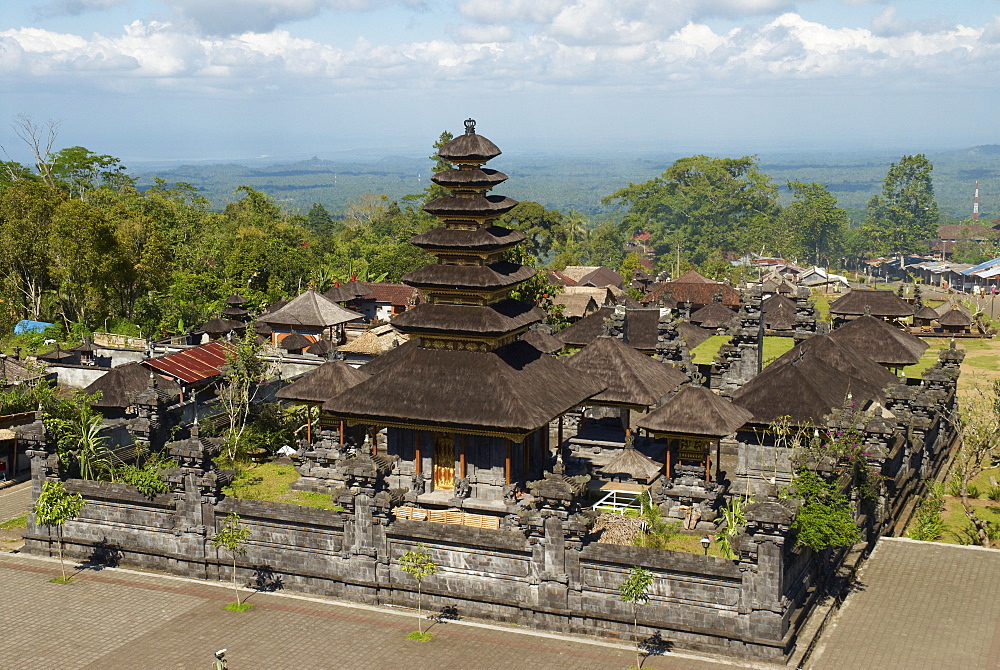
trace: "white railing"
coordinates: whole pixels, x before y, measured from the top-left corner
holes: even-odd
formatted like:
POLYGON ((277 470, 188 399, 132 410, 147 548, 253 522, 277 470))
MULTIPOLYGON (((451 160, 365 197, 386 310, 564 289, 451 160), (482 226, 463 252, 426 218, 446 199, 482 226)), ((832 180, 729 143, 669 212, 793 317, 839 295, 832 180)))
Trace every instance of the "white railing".
POLYGON ((591 507, 594 509, 603 512, 623 514, 630 510, 641 511, 642 506, 640 498, 644 493, 612 490, 591 507))

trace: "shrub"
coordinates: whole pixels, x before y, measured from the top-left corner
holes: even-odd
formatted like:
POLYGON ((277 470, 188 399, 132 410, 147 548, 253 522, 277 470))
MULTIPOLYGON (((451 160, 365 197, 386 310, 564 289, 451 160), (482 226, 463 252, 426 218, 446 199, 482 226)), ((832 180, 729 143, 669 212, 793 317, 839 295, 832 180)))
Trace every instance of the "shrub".
POLYGON ((1000 501, 1000 485, 991 485, 987 491, 987 496, 989 500, 994 501, 1000 501))
POLYGON ((907 534, 912 539, 924 541, 934 541, 939 539, 943 533, 945 527, 941 515, 944 508, 943 495, 943 484, 938 483, 929 485, 927 494, 918 504, 916 509, 913 523, 907 534))

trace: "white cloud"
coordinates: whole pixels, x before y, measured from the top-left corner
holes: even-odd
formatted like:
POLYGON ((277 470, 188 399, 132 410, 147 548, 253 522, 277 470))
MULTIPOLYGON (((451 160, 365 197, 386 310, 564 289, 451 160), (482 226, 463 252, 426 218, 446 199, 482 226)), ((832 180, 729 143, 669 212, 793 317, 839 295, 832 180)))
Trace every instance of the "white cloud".
POLYGON ((457 41, 431 40, 399 45, 376 44, 363 39, 348 47, 336 47, 279 30, 230 36, 198 37, 168 22, 133 22, 117 37, 84 37, 32 28, 0 31, 0 70, 8 81, 21 78, 34 84, 76 73, 60 85, 142 90, 158 86, 220 93, 265 90, 313 92, 358 89, 385 90, 425 90, 444 81, 474 87, 488 80, 495 91, 520 87, 592 87, 607 90, 757 90, 777 82, 818 80, 831 90, 855 91, 866 86, 874 89, 906 85, 934 89, 994 74, 1000 61, 1000 18, 980 29, 956 26, 940 31, 884 35, 865 28, 832 28, 788 12, 757 28, 736 28, 720 34, 707 25, 690 21, 668 32, 659 29, 665 20, 650 14, 648 4, 620 0, 614 12, 601 0, 584 0, 550 18, 550 29, 519 36, 509 25, 467 25, 454 28, 457 41), (596 44, 586 41, 586 30, 601 30, 602 15, 606 32, 596 44))

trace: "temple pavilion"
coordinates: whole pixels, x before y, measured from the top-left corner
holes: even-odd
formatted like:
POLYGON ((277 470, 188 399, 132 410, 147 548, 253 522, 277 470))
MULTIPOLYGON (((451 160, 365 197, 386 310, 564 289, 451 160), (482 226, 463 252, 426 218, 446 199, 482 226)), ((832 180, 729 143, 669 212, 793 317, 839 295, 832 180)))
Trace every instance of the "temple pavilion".
POLYGON ((476 133, 474 119, 465 121, 465 133, 442 147, 437 154, 457 167, 434 175, 433 181, 451 193, 428 203, 423 209, 439 219, 441 226, 412 238, 411 243, 435 256, 438 261, 406 274, 402 281, 422 291, 426 301, 391 319, 394 327, 410 337, 410 342, 375 360, 387 359, 372 377, 329 399, 324 405, 324 422, 341 421, 386 427, 386 455, 397 460, 388 478, 390 487, 409 488, 408 499, 418 505, 505 512, 524 493, 528 481, 540 479, 555 459, 549 445, 549 422, 605 389, 603 383, 542 352, 520 337, 546 314, 539 308, 510 298, 511 291, 534 276, 536 270, 508 260, 508 253, 524 240, 524 233, 495 225, 496 219, 516 206, 514 199, 487 193, 508 177, 483 165, 501 153, 494 143, 476 133))

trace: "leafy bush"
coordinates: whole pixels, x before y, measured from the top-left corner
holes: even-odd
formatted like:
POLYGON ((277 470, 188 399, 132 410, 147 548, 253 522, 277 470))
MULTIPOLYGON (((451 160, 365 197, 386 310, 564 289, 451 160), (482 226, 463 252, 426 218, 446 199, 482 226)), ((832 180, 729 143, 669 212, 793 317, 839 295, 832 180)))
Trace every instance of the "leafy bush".
POLYGON ((848 499, 838 489, 835 483, 828 482, 819 475, 808 470, 800 470, 787 489, 788 494, 802 500, 803 504, 791 526, 798 531, 797 545, 807 547, 818 552, 830 547, 852 545, 862 539, 861 531, 856 525, 852 516, 848 499))
POLYGON ((953 473, 949 479, 947 489, 948 495, 956 497, 961 496, 961 491, 962 481, 960 475, 957 473, 953 473))
POLYGON ((648 493, 640 496, 641 508, 638 516, 646 523, 646 530, 639 533, 634 540, 634 546, 661 549, 666 549, 670 540, 680 534, 680 524, 676 522, 667 522, 663 520, 658 506, 653 503, 651 495, 648 493))
POLYGON ((722 510, 725 521, 725 527, 716 538, 716 542, 720 545, 720 549, 727 559, 735 560, 739 558, 732 545, 732 541, 746 524, 745 508, 751 501, 749 496, 744 497, 734 496, 731 500, 729 505, 722 510))
POLYGON ((994 501, 1000 501, 1000 485, 991 485, 987 491, 987 496, 989 500, 994 501))
POLYGON ((162 478, 162 470, 177 467, 177 462, 159 453, 150 455, 142 466, 131 464, 126 464, 114 469, 111 479, 134 486, 140 493, 150 498, 159 493, 165 493, 169 491, 169 486, 162 478))
POLYGON ((914 522, 907 534, 912 539, 924 541, 937 541, 943 533, 945 528, 941 513, 944 509, 943 492, 944 485, 936 482, 928 487, 927 495, 918 504, 915 511, 914 522))

